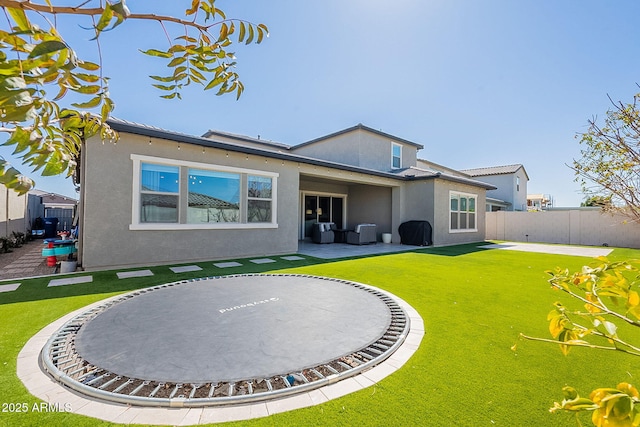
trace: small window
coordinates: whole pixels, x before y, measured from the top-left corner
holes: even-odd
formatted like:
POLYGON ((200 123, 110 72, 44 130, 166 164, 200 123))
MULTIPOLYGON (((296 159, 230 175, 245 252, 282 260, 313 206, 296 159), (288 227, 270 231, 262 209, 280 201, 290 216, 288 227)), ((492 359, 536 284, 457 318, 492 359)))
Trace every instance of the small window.
POLYGON ((516 178, 516 191, 520 191, 520 178, 518 175, 516 178))
POLYGON ((179 188, 179 167, 146 163, 141 164, 140 217, 140 223, 178 223, 179 188))
POLYGON ((401 153, 402 149, 401 145, 396 144, 392 144, 392 167, 393 169, 397 169, 401 168, 401 153))
POLYGON ((248 175, 247 214, 247 222, 254 223, 267 223, 271 222, 272 214, 272 179, 268 177, 256 176, 248 175))

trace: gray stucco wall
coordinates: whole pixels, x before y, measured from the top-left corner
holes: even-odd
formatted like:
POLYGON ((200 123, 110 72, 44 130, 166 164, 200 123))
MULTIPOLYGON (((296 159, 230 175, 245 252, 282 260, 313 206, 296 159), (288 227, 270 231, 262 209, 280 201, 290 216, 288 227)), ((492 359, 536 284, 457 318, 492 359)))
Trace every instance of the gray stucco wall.
POLYGON ((89 140, 84 150, 84 162, 85 178, 82 184, 83 221, 82 234, 82 263, 85 268, 91 269, 111 267, 184 263, 196 261, 238 257, 272 255, 295 252, 297 248, 298 172, 296 165, 270 159, 209 148, 203 151, 202 147, 122 133, 118 144, 103 144, 97 139, 89 140), (132 153, 171 159, 280 173, 277 183, 277 228, 235 229, 129 230, 132 221, 133 171, 132 153))
POLYGON ((375 170, 386 171, 391 170, 391 150, 394 143, 402 146, 402 168, 416 165, 417 157, 417 147, 360 129, 300 147, 295 147, 290 151, 297 154, 375 170))
POLYGON ((522 168, 513 174, 509 174, 482 176, 475 177, 480 181, 494 185, 498 189, 487 191, 487 196, 510 202, 512 205, 506 210, 517 211, 526 210, 527 202, 527 177, 522 168), (520 179, 520 186, 519 191, 516 184, 518 176, 520 179))
POLYGON ((384 187, 360 185, 355 185, 350 187, 349 195, 347 204, 348 212, 348 221, 347 228, 354 229, 358 224, 365 223, 372 223, 377 225, 376 229, 378 240, 381 241, 381 233, 392 232, 392 192, 390 187, 384 187))
POLYGON ((435 203, 434 216, 434 221, 437 225, 434 229, 434 245, 450 245, 485 241, 485 216, 486 190, 481 188, 442 180, 435 180, 434 189, 434 199, 435 203), (453 232, 449 232, 450 204, 450 191, 454 191, 477 195, 476 210, 476 219, 477 231, 453 232))

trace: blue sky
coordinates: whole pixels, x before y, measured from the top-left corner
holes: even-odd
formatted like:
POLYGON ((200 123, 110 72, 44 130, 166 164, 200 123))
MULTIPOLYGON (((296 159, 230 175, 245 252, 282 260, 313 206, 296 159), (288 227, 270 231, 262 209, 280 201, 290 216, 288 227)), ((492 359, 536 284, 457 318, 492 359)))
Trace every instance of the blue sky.
MULTIPOLYGON (((615 100, 631 101, 640 83, 640 57, 638 53, 640 1, 546 0, 398 0, 391 2, 372 0, 236 0, 219 0, 217 4, 230 16, 268 24, 271 35, 262 45, 237 46, 238 71, 247 89, 238 102, 234 96, 218 97, 195 86, 183 91, 183 100, 162 100, 147 75, 163 73, 164 62, 141 55, 137 48, 167 47, 162 29, 155 23, 127 22, 101 39, 105 74, 111 77, 110 92, 116 103, 115 117, 197 135, 211 128, 294 145, 360 123, 424 145, 418 156, 458 169, 523 163, 529 175, 528 192, 552 194, 557 206, 576 206, 584 199, 567 165, 580 154, 577 133, 587 130, 587 120, 596 115, 602 117, 610 105, 607 94, 615 100)), ((191 1, 128 0, 131 11, 181 14, 191 1)), ((95 46, 78 26, 59 19, 62 33, 85 58, 96 60, 95 46)), ((35 177, 40 189, 74 195, 72 185, 65 180, 35 177)))

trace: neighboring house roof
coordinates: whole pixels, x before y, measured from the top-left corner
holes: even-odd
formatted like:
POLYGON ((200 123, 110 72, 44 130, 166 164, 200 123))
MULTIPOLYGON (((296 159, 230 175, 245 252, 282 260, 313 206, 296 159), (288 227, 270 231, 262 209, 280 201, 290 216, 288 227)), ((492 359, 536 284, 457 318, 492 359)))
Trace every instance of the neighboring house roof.
POLYGON ((69 197, 55 193, 42 191, 43 190, 32 189, 28 193, 42 198, 42 203, 47 207, 72 207, 78 204, 77 199, 69 197))
POLYGON ((188 199, 188 203, 190 207, 202 207, 222 209, 238 209, 238 204, 231 203, 214 197, 199 193, 189 192, 188 199))
POLYGON ((398 137, 369 127, 361 124, 335 132, 291 147, 292 150, 308 145, 323 141, 340 135, 358 130, 363 130, 369 132, 400 142, 417 147, 419 149, 424 149, 423 145, 404 139, 398 137))
POLYGON ((489 167, 478 168, 470 169, 463 169, 459 171, 473 177, 482 176, 496 175, 509 174, 516 173, 519 169, 523 169, 528 181, 529 178, 527 173, 522 164, 512 164, 514 165, 509 165, 489 167))
MULTIPOLYGON (((223 209, 237 209, 238 205, 210 196, 201 193, 193 192, 188 192, 188 205, 191 207, 205 207, 223 209)), ((164 207, 175 207, 176 200, 176 196, 157 194, 159 195, 148 194, 142 205, 152 205, 164 207)), ((150 191, 150 187, 142 186, 142 190, 150 191)))
MULTIPOLYGON (((235 144, 229 142, 217 141, 213 139, 194 136, 131 122, 120 119, 110 118, 107 123, 116 131, 129 133, 181 143, 193 144, 198 146, 214 148, 252 155, 259 155, 264 157, 290 161, 347 171, 400 180, 431 179, 437 178, 457 182, 489 189, 496 189, 493 185, 475 180, 452 176, 447 174, 421 173, 416 175, 410 173, 405 175, 398 170, 392 172, 375 170, 318 159, 286 152, 269 150, 255 147, 235 144)), ((358 125, 350 130, 364 126, 358 125)), ((377 133, 381 132, 370 129, 377 133)), ((398 138, 388 135, 397 140, 398 138)))
POLYGON ((486 202, 489 203, 496 205, 510 206, 512 203, 499 199, 496 198, 486 197, 486 202))

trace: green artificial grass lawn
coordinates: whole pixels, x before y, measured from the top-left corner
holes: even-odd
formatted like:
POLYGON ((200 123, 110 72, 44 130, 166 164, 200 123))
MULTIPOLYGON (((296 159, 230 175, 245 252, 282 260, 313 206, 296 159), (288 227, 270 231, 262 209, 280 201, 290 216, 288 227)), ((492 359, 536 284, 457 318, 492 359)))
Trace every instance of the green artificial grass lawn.
MULTIPOLYGON (((474 244, 452 247, 338 261, 309 260, 238 268, 224 272, 230 274, 257 272, 309 274, 347 279, 375 286, 393 293, 413 306, 423 318, 426 332, 420 348, 401 369, 372 387, 321 405, 243 422, 247 426, 276 425, 304 426, 345 425, 376 426, 416 425, 441 426, 573 426, 576 420, 566 415, 548 413, 554 401, 562 399, 562 386, 571 384, 584 394, 599 386, 614 386, 622 380, 637 384, 637 359, 619 353, 575 349, 565 358, 555 345, 518 340, 519 332, 549 338, 546 316, 555 301, 569 302, 568 298, 550 289, 545 271, 560 266, 575 270, 593 261, 587 258, 498 250, 478 250, 474 244), (518 341, 517 351, 510 349, 518 341)), ((204 270, 200 272, 175 275, 165 267, 152 267, 156 276, 133 279, 117 280, 114 272, 93 273, 94 283, 47 288, 48 279, 29 279, 15 292, 0 294, 0 403, 26 403, 30 406, 39 401, 28 393, 16 375, 16 357, 25 342, 40 329, 68 312, 118 293, 186 278, 220 274, 210 263, 198 263, 204 270)), ((109 425, 96 419, 65 413, 29 413, 0 413, 0 425, 51 425, 82 426, 109 425)), ((616 249, 610 259, 639 258, 640 250, 616 249)), ((640 342, 640 332, 621 330, 621 334, 633 341, 640 342)), ((589 426, 588 416, 581 419, 589 426)))

